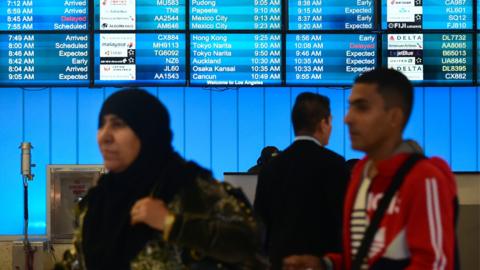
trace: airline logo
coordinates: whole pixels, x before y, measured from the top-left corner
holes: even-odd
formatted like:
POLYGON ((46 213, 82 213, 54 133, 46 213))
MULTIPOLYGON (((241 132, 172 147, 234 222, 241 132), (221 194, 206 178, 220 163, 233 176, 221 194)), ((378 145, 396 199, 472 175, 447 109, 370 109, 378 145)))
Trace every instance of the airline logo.
POLYGON ((388 66, 395 65, 411 65, 416 63, 415 58, 416 57, 389 57, 388 60, 388 66))
POLYGON ((387 44, 388 52, 387 63, 389 68, 395 69, 401 72, 411 80, 416 81, 423 80, 424 69, 423 62, 423 34, 389 34, 387 37, 387 44))
POLYGON ((389 65, 388 68, 391 68, 396 70, 402 73, 410 80, 414 81, 418 81, 423 80, 424 76, 423 78, 424 69, 423 65, 389 65))
POLYGON ((423 11, 422 0, 387 0, 387 25, 389 29, 422 29, 423 11))
POLYGON ((136 23, 135 8, 135 0, 100 0, 100 30, 135 30, 136 23))
POLYGON ((100 80, 136 80, 136 60, 135 55, 136 45, 135 34, 100 34, 100 80))
POLYGON ((423 50, 423 34, 390 34, 387 36, 388 40, 388 50, 423 50))

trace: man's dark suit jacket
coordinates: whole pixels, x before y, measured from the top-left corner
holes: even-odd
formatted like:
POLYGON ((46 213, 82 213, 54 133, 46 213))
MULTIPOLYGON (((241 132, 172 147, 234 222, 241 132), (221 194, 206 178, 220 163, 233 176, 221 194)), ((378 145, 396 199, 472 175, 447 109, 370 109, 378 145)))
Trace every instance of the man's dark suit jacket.
POLYGON ((348 178, 344 158, 337 154, 309 140, 297 140, 262 169, 259 175, 254 205, 256 212, 264 221, 266 228, 265 245, 266 251, 270 258, 273 270, 281 269, 282 258, 291 255, 311 254, 321 256, 327 252, 338 252, 341 248, 341 233, 343 205, 343 200, 348 178))

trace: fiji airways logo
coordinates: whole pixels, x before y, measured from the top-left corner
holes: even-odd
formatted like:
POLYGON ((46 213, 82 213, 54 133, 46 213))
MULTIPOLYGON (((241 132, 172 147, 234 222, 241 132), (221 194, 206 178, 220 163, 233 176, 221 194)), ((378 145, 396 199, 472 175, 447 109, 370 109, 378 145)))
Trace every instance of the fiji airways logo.
MULTIPOLYGON (((383 193, 373 194, 375 193, 370 193, 368 194, 367 205, 367 212, 371 212, 376 211, 380 202, 384 195, 383 193)), ((401 199, 399 199, 396 193, 395 195, 392 199, 388 208, 386 212, 386 214, 390 215, 392 214, 396 214, 400 213, 400 205, 401 199)))

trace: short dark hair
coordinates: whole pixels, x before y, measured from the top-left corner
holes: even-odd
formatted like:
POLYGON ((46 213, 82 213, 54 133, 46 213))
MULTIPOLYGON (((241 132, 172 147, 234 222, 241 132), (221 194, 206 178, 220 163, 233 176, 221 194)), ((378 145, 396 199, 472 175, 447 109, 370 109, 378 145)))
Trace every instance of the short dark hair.
POLYGON ((274 146, 267 146, 263 148, 261 152, 261 156, 257 159, 257 164, 259 165, 263 165, 267 163, 274 157, 280 153, 278 152, 280 152, 278 148, 274 146))
POLYGON ((312 134, 315 132, 316 126, 322 119, 326 119, 328 121, 330 114, 330 102, 328 98, 322 95, 314 93, 309 92, 305 92, 297 96, 295 103, 292 110, 292 122, 295 135, 297 135, 301 132, 308 134, 312 134))
POLYGON ((355 79, 354 83, 376 84, 378 93, 381 95, 385 102, 387 108, 400 107, 404 114, 405 115, 404 129, 410 117, 413 105, 414 92, 412 84, 406 76, 397 70, 384 68, 379 68, 364 73, 355 79))

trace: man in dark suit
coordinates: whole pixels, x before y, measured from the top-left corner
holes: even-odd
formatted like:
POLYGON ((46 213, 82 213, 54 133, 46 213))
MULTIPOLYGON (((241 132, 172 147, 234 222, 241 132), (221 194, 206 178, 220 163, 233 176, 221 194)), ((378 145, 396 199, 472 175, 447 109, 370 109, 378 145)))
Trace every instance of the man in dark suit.
POLYGON ((292 112, 292 121, 295 134, 295 141, 260 171, 255 200, 255 209, 266 225, 265 248, 270 260, 273 270, 282 269, 282 260, 286 257, 294 255, 308 256, 313 259, 317 259, 327 252, 338 251, 341 247, 341 224, 344 194, 348 175, 346 170, 344 158, 324 147, 328 143, 331 132, 331 119, 329 99, 322 95, 311 93, 302 93, 297 97, 292 112))

